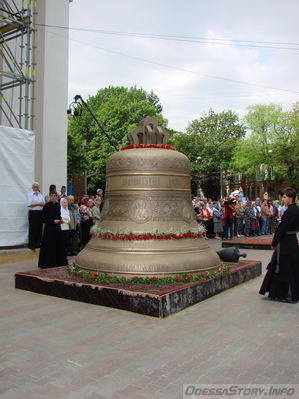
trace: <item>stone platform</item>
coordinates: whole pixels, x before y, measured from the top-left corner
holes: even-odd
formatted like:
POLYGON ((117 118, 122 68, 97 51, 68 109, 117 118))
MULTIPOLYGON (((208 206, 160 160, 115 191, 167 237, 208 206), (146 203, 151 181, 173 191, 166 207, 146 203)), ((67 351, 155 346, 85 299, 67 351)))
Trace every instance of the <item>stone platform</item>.
POLYGON ((190 306, 232 287, 256 277, 261 274, 261 262, 257 261, 244 260, 237 263, 228 264, 232 270, 229 274, 209 280, 189 283, 179 283, 163 285, 149 284, 121 283, 106 283, 88 282, 83 280, 78 277, 69 276, 66 272, 65 267, 61 267, 45 269, 39 269, 26 272, 17 272, 15 275, 15 287, 21 289, 43 294, 99 305, 125 310, 150 316, 163 318, 180 311, 190 306))
POLYGON ((222 248, 232 247, 233 246, 238 248, 257 249, 271 250, 271 246, 272 238, 271 239, 265 238, 236 238, 238 239, 228 240, 224 240, 222 243, 222 248))

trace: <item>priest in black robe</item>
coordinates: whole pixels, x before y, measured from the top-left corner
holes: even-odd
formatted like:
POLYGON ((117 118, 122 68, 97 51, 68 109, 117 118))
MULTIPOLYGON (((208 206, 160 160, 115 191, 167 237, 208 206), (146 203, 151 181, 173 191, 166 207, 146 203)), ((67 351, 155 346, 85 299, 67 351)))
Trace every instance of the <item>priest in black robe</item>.
POLYGON ((62 236, 61 225, 60 227, 62 221, 60 213, 60 205, 58 202, 58 197, 56 192, 50 192, 50 201, 44 206, 42 215, 42 219, 45 224, 40 251, 39 258, 38 267, 43 268, 47 268, 68 265, 67 257, 65 251, 64 244, 62 236))
POLYGON ((283 200, 287 208, 282 217, 282 219, 274 235, 272 242, 272 246, 274 250, 271 260, 267 268, 267 272, 261 287, 259 293, 263 295, 269 291, 269 298, 281 301, 294 303, 299 300, 299 247, 296 233, 299 231, 299 208, 295 203, 296 192, 292 188, 288 188, 283 191, 283 200))

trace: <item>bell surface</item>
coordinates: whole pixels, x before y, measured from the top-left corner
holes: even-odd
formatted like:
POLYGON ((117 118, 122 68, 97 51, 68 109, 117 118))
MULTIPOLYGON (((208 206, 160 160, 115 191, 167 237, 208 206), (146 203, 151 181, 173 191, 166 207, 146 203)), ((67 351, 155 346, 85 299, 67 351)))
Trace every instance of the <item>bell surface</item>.
POLYGON ((99 222, 93 227, 91 240, 75 259, 75 263, 82 269, 93 272, 115 274, 119 276, 171 276, 183 273, 200 273, 206 271, 212 271, 219 267, 221 263, 220 259, 216 252, 211 250, 201 233, 191 202, 190 175, 190 162, 186 156, 163 143, 164 129, 157 126, 156 121, 152 118, 146 118, 138 127, 129 134, 130 141, 134 143, 139 133, 140 141, 110 156, 106 166, 106 185, 104 206, 99 222))

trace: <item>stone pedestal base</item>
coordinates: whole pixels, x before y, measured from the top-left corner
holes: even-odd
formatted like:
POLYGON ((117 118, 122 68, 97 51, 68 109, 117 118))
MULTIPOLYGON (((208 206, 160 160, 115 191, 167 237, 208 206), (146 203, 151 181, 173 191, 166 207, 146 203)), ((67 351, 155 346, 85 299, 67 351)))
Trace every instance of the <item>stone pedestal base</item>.
POLYGON ((233 246, 238 248, 251 249, 260 249, 269 250, 273 249, 271 247, 272 239, 260 238, 247 238, 241 239, 243 238, 237 238, 239 239, 229 240, 224 240, 222 243, 222 248, 232 247, 233 246))
POLYGON ((232 264, 227 264, 232 268, 229 274, 211 280, 189 283, 180 283, 165 285, 137 284, 132 283, 116 284, 87 282, 77 277, 72 277, 67 274, 64 267, 45 269, 41 269, 25 272, 19 272, 15 274, 15 287, 21 289, 43 294, 99 305, 125 310, 150 316, 163 318, 180 311, 190 306, 230 288, 256 277, 261 274, 261 262, 247 260, 232 264))

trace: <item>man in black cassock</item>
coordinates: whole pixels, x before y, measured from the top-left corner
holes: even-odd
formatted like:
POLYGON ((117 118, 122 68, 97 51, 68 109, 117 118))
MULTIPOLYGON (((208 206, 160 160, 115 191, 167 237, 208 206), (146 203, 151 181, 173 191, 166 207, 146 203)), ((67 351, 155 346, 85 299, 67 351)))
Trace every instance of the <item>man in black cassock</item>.
POLYGON ((50 201, 44 206, 42 216, 43 222, 45 223, 45 227, 43 233, 41 247, 39 257, 38 267, 43 268, 47 268, 68 265, 68 262, 66 254, 62 237, 61 227, 60 225, 62 221, 60 213, 60 205, 58 202, 58 197, 56 192, 50 192, 50 201))
POLYGON ((283 190, 283 201, 288 208, 284 213, 281 221, 274 235, 272 242, 272 246, 274 250, 271 260, 267 268, 267 272, 261 287, 259 293, 263 295, 269 291, 269 298, 281 301, 294 303, 299 300, 299 250, 297 236, 296 234, 299 230, 299 208, 295 203, 296 191, 290 188, 283 190))

